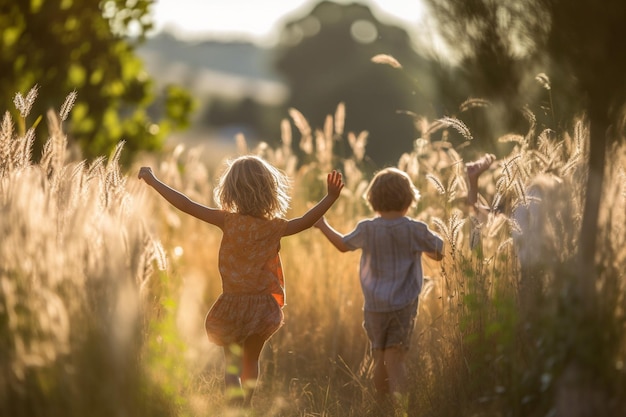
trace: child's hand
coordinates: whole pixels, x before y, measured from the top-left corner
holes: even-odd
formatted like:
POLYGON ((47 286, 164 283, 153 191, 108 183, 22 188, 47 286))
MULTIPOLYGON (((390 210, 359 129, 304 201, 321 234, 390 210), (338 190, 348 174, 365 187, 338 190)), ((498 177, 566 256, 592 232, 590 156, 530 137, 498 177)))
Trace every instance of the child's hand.
POLYGON ((466 168, 468 177, 472 180, 477 180, 478 177, 489 168, 496 159, 496 156, 493 154, 487 154, 477 160, 466 164, 466 168))
POLYGON ((143 179, 145 182, 149 184, 151 180, 155 178, 151 168, 149 167, 141 167, 139 171, 138 176, 139 179, 143 179))
POLYGON ((327 181, 328 195, 335 198, 338 198, 342 189, 344 186, 342 179, 342 174, 335 170, 327 175, 327 181))

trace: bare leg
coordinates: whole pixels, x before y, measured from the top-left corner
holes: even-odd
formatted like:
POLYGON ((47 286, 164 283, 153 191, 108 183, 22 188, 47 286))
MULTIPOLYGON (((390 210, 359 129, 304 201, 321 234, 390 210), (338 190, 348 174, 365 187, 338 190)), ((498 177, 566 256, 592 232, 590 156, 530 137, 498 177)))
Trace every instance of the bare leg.
POLYGON ((374 368, 373 380, 374 386, 376 390, 377 398, 379 402, 386 399, 390 391, 389 388, 389 378, 388 376, 384 358, 385 351, 381 349, 376 349, 371 353, 373 354, 374 368))
POLYGON ((259 357, 266 341, 258 335, 252 335, 245 340, 243 346, 243 367, 241 375, 241 381, 245 396, 245 404, 249 406, 257 383, 259 372, 259 357))
POLYGON ((408 406, 407 383, 407 374, 405 360, 407 351, 401 346, 394 346, 384 350, 384 357, 385 365, 389 379, 389 389, 392 395, 393 404, 397 411, 406 411, 408 406))
POLYGON ((406 364, 405 366, 406 350, 400 346, 394 346, 384 350, 385 367, 387 371, 389 382, 389 390, 393 393, 402 393, 406 388, 406 364))

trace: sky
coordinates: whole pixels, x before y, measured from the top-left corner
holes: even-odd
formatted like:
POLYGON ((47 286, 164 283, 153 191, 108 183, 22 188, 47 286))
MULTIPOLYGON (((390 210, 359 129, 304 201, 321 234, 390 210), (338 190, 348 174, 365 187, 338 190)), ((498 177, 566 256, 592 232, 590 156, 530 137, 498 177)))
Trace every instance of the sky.
MULTIPOLYGON (((247 40, 259 43, 271 43, 275 38, 277 29, 281 28, 284 22, 305 14, 319 1, 313 0, 157 0, 152 7, 156 33, 166 28, 180 38, 187 40, 196 40, 208 37, 226 39, 247 40)), ((420 0, 333 0, 338 3, 360 3, 368 5, 379 20, 383 22, 403 26, 410 32, 411 26, 416 27, 422 15, 423 7, 420 0)))

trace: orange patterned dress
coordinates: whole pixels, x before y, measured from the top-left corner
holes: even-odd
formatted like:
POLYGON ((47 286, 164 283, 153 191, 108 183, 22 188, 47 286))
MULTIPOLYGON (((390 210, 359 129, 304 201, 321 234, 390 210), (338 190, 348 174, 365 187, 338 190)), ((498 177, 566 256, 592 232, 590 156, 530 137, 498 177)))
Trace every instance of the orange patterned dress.
POLYGON ((219 255, 219 268, 222 279, 223 292, 214 303, 206 317, 205 328, 210 341, 220 346, 225 346, 235 343, 242 343, 249 335, 258 334, 266 340, 282 326, 284 317, 282 309, 285 304, 284 278, 279 254, 280 240, 284 233, 288 220, 278 218, 269 220, 233 213, 226 213, 224 221, 223 234, 219 255))

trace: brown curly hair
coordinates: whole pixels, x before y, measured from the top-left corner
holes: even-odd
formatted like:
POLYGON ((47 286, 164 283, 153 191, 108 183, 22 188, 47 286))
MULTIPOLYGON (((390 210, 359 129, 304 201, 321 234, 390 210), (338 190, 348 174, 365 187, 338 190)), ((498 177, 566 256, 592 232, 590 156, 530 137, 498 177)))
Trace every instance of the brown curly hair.
POLYGON ((419 191, 415 187, 410 178, 405 172, 393 167, 388 167, 378 172, 371 181, 365 193, 365 198, 373 210, 377 212, 398 211, 406 210, 418 201, 420 197, 419 191))

